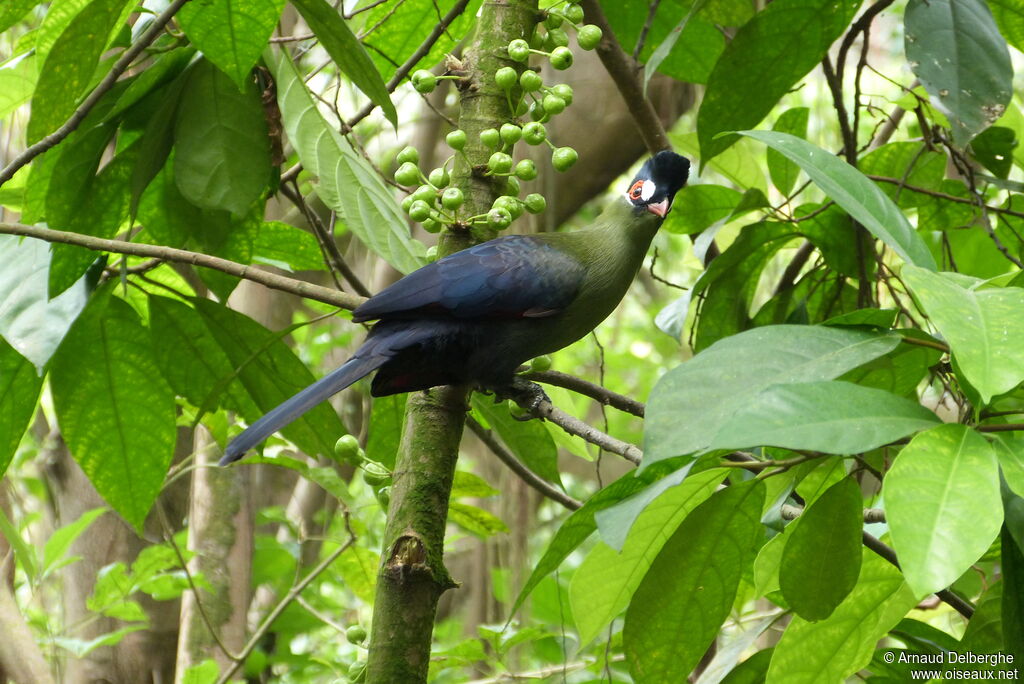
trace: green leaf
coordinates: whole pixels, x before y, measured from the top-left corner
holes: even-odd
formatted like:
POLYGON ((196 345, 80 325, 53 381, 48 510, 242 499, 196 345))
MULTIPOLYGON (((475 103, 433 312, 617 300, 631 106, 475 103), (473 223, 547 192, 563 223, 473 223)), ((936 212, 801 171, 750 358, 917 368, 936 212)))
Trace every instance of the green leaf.
POLYGON ((112 26, 116 26, 127 0, 92 0, 71 21, 57 39, 44 61, 33 97, 32 115, 27 128, 27 139, 30 144, 35 143, 61 126, 74 112, 80 97, 88 87, 107 43, 108 35, 112 26))
POLYGON ((466 471, 456 471, 451 492, 451 499, 466 498, 486 498, 498 495, 500 491, 491 487, 482 477, 466 471))
MULTIPOLYGON (((742 189, 757 188, 766 193, 768 189, 768 182, 764 170, 764 166, 758 157, 756 143, 739 137, 738 142, 711 160, 703 160, 702 164, 708 168, 719 173, 742 189)), ((696 132, 679 134, 669 133, 669 139, 680 153, 699 158, 700 152, 698 136, 696 132)))
POLYGON ((884 479, 883 496, 893 542, 909 585, 919 597, 949 586, 984 554, 998 534, 1003 518, 997 462, 993 449, 980 434, 963 425, 946 424, 918 435, 902 450, 884 479))
POLYGON ((785 544, 781 560, 779 575, 780 588, 787 602, 797 615, 812 622, 827 618, 841 603, 855 586, 860 572, 863 517, 860 484, 847 476, 831 487, 800 516, 801 522, 785 544))
POLYGON ((498 533, 508 532, 509 528, 504 522, 489 512, 474 506, 458 502, 450 502, 448 513, 448 521, 459 526, 483 540, 498 533))
POLYGON ((101 635, 92 639, 88 640, 57 636, 53 638, 55 644, 68 651, 78 658, 83 658, 97 648, 107 646, 113 646, 120 643, 127 635, 147 628, 147 624, 134 624, 101 635))
POLYGON ((881 390, 839 381, 818 381, 774 385, 753 396, 723 424, 710 446, 717 449, 739 449, 763 445, 836 454, 857 454, 879 447, 918 431, 932 427, 940 421, 932 412, 916 403, 881 390))
POLYGON ((85 306, 89 289, 84 278, 72 288, 55 298, 48 299, 50 256, 48 244, 40 240, 3 235, 0 239, 0 333, 15 350, 34 364, 41 372, 75 320, 85 306))
POLYGON ((182 95, 175 132, 174 178, 183 195, 196 206, 212 209, 225 209, 237 215, 244 215, 266 189, 270 176, 270 142, 259 94, 250 82, 243 93, 227 76, 208 61, 201 61, 191 68, 182 95))
POLYGON ((620 553, 602 541, 594 547, 574 573, 569 590, 570 601, 581 644, 587 644, 613 619, 627 606, 632 596, 665 543, 686 516, 701 503, 710 497, 725 475, 722 468, 700 472, 688 478, 680 484, 667 490, 647 506, 635 521, 620 553))
POLYGON ((353 545, 344 551, 335 563, 338 572, 344 580, 344 584, 353 591, 357 597, 367 604, 372 604, 377 577, 377 570, 380 565, 380 556, 375 552, 360 545, 353 545))
POLYGON ((52 173, 46 194, 45 215, 48 225, 56 229, 69 230, 78 215, 91 198, 91 191, 96 180, 96 173, 101 159, 116 131, 116 126, 101 125, 77 133, 55 149, 60 156, 52 173))
POLYGON ((726 677, 721 680, 721 684, 762 684, 765 680, 768 669, 775 649, 770 647, 755 653, 731 670, 726 677))
MULTIPOLYGON (((782 195, 789 195, 795 185, 799 172, 799 167, 776 150, 768 147, 767 154, 767 164, 772 182, 782 195)), ((783 112, 773 126, 774 131, 790 134, 806 140, 810 110, 806 107, 794 107, 783 112)))
POLYGON ((177 18, 190 41, 202 52, 204 56, 236 82, 239 91, 245 91, 249 84, 251 70, 258 60, 280 17, 286 0, 201 0, 186 3, 177 14, 177 18))
POLYGON ((1005 651, 1013 654, 1018 663, 1024 656, 1024 554, 1020 548, 1014 544, 1012 536, 1004 525, 1001 536, 1001 565, 1003 576, 1002 609, 1002 626, 1005 651))
POLYGON ((964 146, 976 135, 1001 117, 1012 96, 1013 69, 1007 47, 984 0, 909 0, 904 17, 904 35, 906 56, 912 70, 927 90, 933 102, 949 119, 955 144, 964 146))
POLYGON ((326 492, 344 504, 352 505, 353 501, 347 481, 343 480, 334 468, 325 466, 321 467, 312 466, 301 460, 281 455, 272 457, 256 456, 248 456, 240 463, 249 464, 262 464, 271 465, 295 471, 310 481, 318 485, 326 492))
POLYGON ((686 186, 678 192, 676 198, 677 206, 685 207, 685 211, 670 212, 664 224, 664 229, 677 234, 691 234, 700 232, 730 215, 743 197, 740 192, 722 185, 700 184, 686 186))
MULTIPOLYGON (((280 335, 272 333, 252 319, 209 300, 195 299, 191 301, 212 336, 227 355, 232 367, 237 370, 239 380, 261 413, 243 415, 250 423, 313 382, 315 378, 281 339, 280 335)), ((293 442, 308 455, 332 455, 336 438, 346 432, 333 408, 326 402, 313 408, 281 431, 284 436, 293 442)))
POLYGON ((342 18, 336 9, 324 0, 294 0, 293 4, 309 25, 340 70, 372 101, 381 107, 386 118, 397 128, 397 113, 384 82, 365 49, 342 18))
POLYGON ((761 390, 779 383, 830 380, 894 349, 900 343, 897 335, 817 326, 768 326, 755 329, 721 340, 663 376, 652 391, 646 410, 644 443, 645 455, 643 467, 667 458, 706 449, 729 418, 761 390))
POLYGON ((405 421, 405 408, 408 395, 404 394, 373 398, 369 430, 365 450, 367 458, 383 464, 389 468, 393 468, 405 421))
POLYGON ((38 77, 38 59, 33 55, 21 55, 6 62, 0 68, 0 119, 4 119, 19 107, 30 99, 35 88, 38 77))
POLYGON ((6 0, 0 7, 0 32, 3 32, 10 28, 19 21, 34 7, 43 0, 6 0))
POLYGON ((841 159, 810 143, 785 133, 747 130, 740 133, 765 143, 799 165, 822 190, 829 197, 909 263, 932 270, 936 269, 934 259, 924 243, 898 208, 879 188, 856 169, 841 159))
POLYGON ((708 0, 693 0, 687 12, 660 43, 648 59, 644 71, 643 91, 646 94, 650 80, 663 62, 670 54, 683 33, 690 20, 708 4, 708 0))
POLYGON ((188 667, 185 672, 182 679, 182 684, 214 684, 219 676, 220 670, 218 663, 213 658, 208 658, 199 663, 188 667))
POLYGON ((177 435, 173 394, 162 378, 152 354, 148 334, 131 306, 108 293, 95 297, 70 330, 53 359, 51 377, 54 404, 63 435, 73 456, 102 497, 133 526, 140 530, 153 503, 160 491, 171 460, 177 435))
POLYGON ((1024 380, 1024 350, 1018 342, 1024 335, 1024 322, 1018 314, 1024 307, 1024 289, 1012 287, 979 290, 961 285, 966 281, 956 274, 932 273, 923 269, 905 266, 901 275, 932 322, 949 344, 953 354, 965 377, 981 396, 983 402, 988 403, 992 397, 1010 391, 1024 380))
POLYGON ((324 265, 322 253, 315 237, 310 233, 289 224, 279 221, 264 221, 253 224, 252 249, 254 263, 273 265, 288 271, 317 270, 322 269, 324 265))
POLYGON ((393 196, 378 174, 353 148, 351 144, 324 120, 290 60, 279 51, 269 51, 265 58, 275 77, 285 130, 306 170, 319 178, 316 192, 327 205, 341 214, 345 223, 365 245, 401 272, 408 273, 425 264, 425 246, 411 237, 408 225, 393 196))
POLYGON ((856 587, 829 617, 819 622, 809 622, 798 616, 794 617, 777 645, 769 667, 767 683, 814 684, 820 682, 841 682, 868 664, 877 642, 918 602, 904 582, 899 570, 867 549, 863 549, 861 570, 856 587))
POLYGON ((31 422, 42 385, 42 378, 37 373, 32 363, 19 353, 0 337, 0 478, 6 471, 25 432, 31 422))
POLYGON ((632 676, 639 682, 677 682, 685 680, 704 654, 730 612, 743 571, 753 559, 758 541, 763 534, 760 518, 764 495, 764 483, 753 480, 725 488, 700 505, 688 516, 664 545, 637 589, 627 610, 623 634, 623 645, 632 676))
POLYGON ((137 216, 140 203, 148 186, 165 167, 173 147, 175 123, 181 99, 181 94, 188 80, 188 76, 181 76, 162 91, 162 100, 157 106, 155 111, 149 118, 140 140, 138 157, 129 181, 131 194, 130 213, 132 217, 137 216))
POLYGON ((775 0, 740 28, 719 59, 710 75, 697 122, 702 165, 728 147, 738 139, 733 135, 717 138, 718 134, 751 128, 759 123, 791 88, 820 62, 833 42, 842 34, 861 4, 861 0, 775 0))
MULTIPOLYGON (((992 434, 992 443, 995 450, 1002 474, 1005 479, 1010 490, 1020 497, 1024 497, 1024 439, 1011 437, 1011 433, 992 434)), ((1024 535, 1024 527, 1019 531, 1024 535)))
POLYGON ((18 530, 7 517, 4 511, 0 508, 0 531, 15 554, 30 579, 35 580, 39 577, 38 560, 35 549, 26 542, 18 530))
MULTIPOLYGON (((856 245, 858 234, 849 215, 838 206, 832 205, 812 217, 801 221, 798 225, 799 232, 810 241, 820 252, 828 267, 852 279, 859 279, 862 274, 856 248, 851 250, 851 245, 856 245)), ((798 216, 806 216, 815 210, 820 209, 821 205, 803 205, 794 212, 798 216)), ((865 265, 866 275, 869 279, 877 268, 872 260, 865 265)))
POLYGON ((554 442, 547 430, 539 420, 519 421, 512 417, 506 404, 495 404, 492 398, 476 394, 472 398, 472 407, 484 416, 485 420, 496 432, 517 458, 532 471, 546 480, 562 486, 558 466, 558 452, 554 442))
POLYGON ((987 0, 987 4, 1002 35, 1017 50, 1024 51, 1024 7, 1019 0, 987 0))
POLYGON ((75 520, 54 531, 52 535, 46 540, 42 557, 42 572, 44 577, 56 569, 68 563, 65 557, 72 545, 91 525, 96 519, 109 510, 104 507, 100 507, 84 512, 75 520))
POLYGON ((1007 179, 1013 164, 1013 150, 1020 144, 1013 129, 1001 126, 993 126, 985 130, 971 141, 971 150, 975 158, 998 178, 1007 179))

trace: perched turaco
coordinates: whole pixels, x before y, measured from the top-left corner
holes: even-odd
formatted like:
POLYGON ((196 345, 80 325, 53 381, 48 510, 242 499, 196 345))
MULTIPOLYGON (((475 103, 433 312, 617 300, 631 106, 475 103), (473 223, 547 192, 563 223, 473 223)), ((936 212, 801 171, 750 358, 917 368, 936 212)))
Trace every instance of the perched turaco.
POLYGON ((689 160, 670 151, 661 151, 643 165, 623 196, 611 203, 591 227, 573 232, 504 236, 444 257, 411 273, 360 305, 353 313, 353 322, 378 320, 354 356, 337 369, 289 399, 252 424, 229 444, 221 463, 228 464, 324 400, 376 370, 370 392, 375 397, 451 384, 468 384, 500 391, 522 386, 514 382, 514 372, 524 361, 561 349, 588 334, 615 309, 641 267, 649 245, 689 175, 689 160))

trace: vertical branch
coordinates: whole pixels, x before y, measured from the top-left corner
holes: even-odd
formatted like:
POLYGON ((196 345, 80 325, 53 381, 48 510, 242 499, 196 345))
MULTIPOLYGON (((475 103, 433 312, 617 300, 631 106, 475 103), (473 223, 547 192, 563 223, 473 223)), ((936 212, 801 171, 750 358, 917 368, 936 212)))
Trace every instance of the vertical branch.
MULTIPOLYGON (((409 396, 402 441, 397 457, 376 593, 367 671, 367 684, 426 682, 433 624, 439 597, 455 585, 443 562, 444 529, 460 440, 465 421, 467 387, 442 387, 409 396)), ((505 94, 494 82, 493 74, 499 67, 512 64, 507 55, 507 45, 513 39, 527 37, 538 19, 537 0, 492 0, 483 5, 475 34, 458 69, 462 73, 459 127, 467 133, 466 157, 458 156, 451 183, 462 190, 466 199, 459 216, 470 216, 487 212, 500 190, 495 181, 481 173, 490 153, 479 139, 480 130, 497 127, 512 117, 505 94)), ((494 237, 490 229, 469 228, 457 225, 443 234, 438 248, 442 256, 470 246, 478 240, 494 237)))

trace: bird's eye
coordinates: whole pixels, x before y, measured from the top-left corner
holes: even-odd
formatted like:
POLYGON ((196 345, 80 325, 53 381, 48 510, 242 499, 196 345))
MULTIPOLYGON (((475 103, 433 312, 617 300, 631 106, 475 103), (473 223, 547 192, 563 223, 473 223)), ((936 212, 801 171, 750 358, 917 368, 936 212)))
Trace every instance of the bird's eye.
POLYGON ((643 180, 637 180, 632 186, 628 192, 629 199, 636 201, 641 199, 642 197, 644 182, 643 180))
POLYGON ((646 202, 652 198, 655 193, 656 185, 651 179, 642 179, 634 182, 627 194, 630 200, 635 201, 641 201, 646 202))

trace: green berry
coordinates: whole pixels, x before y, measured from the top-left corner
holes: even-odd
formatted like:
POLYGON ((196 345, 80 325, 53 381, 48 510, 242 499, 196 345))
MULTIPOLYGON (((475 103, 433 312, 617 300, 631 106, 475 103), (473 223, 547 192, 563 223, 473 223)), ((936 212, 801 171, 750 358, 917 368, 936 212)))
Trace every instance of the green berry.
POLYGON ((501 88, 506 91, 511 90, 515 85, 517 81, 517 77, 516 70, 511 67, 500 67, 495 73, 495 83, 501 88))
POLYGON ((500 135, 498 129, 493 128, 483 130, 479 135, 481 141, 488 149, 497 149, 500 144, 500 135))
POLYGON ((578 154, 575 149, 568 147, 561 147, 555 149, 552 154, 552 165, 558 171, 562 172, 566 171, 574 165, 578 159, 578 154))
POLYGON ((429 93, 433 91, 437 84, 437 77, 430 72, 424 69, 420 69, 413 73, 412 80, 414 87, 419 93, 429 93))
POLYGON ((452 210, 458 209, 464 202, 464 196, 461 189, 454 187, 449 187, 443 192, 441 200, 442 205, 445 209, 452 210))
POLYGON ((532 49, 541 51, 544 50, 547 36, 546 33, 542 33, 536 29, 530 38, 529 45, 532 49))
POLYGON ((536 122, 531 122, 523 126, 523 139, 530 145, 538 145, 543 143, 546 139, 546 130, 543 124, 536 122))
POLYGON ((394 176, 396 182, 404 186, 410 186, 419 182, 420 177, 420 173, 416 164, 412 162, 404 162, 399 167, 394 176))
POLYGON ((535 162, 530 159, 524 159, 516 164, 514 173, 517 178, 526 181, 534 180, 538 175, 538 171, 535 162))
POLYGON ((487 222, 489 227, 498 230, 502 230, 508 227, 512 220, 511 212, 506 209, 500 208, 490 210, 487 215, 487 222))
POLYGON ((513 175, 511 175, 506 178, 506 184, 501 194, 505 196, 518 197, 521 191, 521 187, 518 179, 513 175))
POLYGON ((408 213, 409 210, 414 200, 413 196, 410 195, 402 200, 401 207, 404 212, 408 213))
POLYGON ((411 196, 414 201, 421 201, 426 203, 429 205, 433 205, 435 198, 436 200, 437 191, 429 185, 420 185, 417 189, 411 196))
POLYGON ((391 473, 386 467, 379 463, 367 460, 363 465, 363 480, 369 485, 373 487, 377 487, 388 483, 392 477, 391 473))
POLYGON ((581 49, 588 50, 593 50, 600 42, 603 36, 602 30, 596 25, 589 24, 581 27, 577 32, 577 41, 581 49))
POLYGON ((432 262, 437 260, 438 256, 438 250, 437 245, 431 245, 426 251, 425 256, 428 262, 432 262))
POLYGON ((508 145, 513 145, 521 139, 522 135, 522 131, 520 127, 511 123, 504 123, 500 129, 500 137, 503 142, 508 145))
POLYGON ((544 211, 546 207, 546 200, 540 193, 531 193, 524 198, 524 204, 527 211, 532 214, 537 214, 544 211))
POLYGON ((573 63, 573 56, 571 50, 563 45, 553 50, 549 58, 551 65, 557 70, 565 70, 571 67, 573 63))
POLYGON ((348 627, 345 632, 346 638, 350 643, 359 644, 365 641, 368 635, 366 629, 359 625, 353 624, 348 627))
POLYGON ((415 147, 409 146, 405 146, 399 153, 396 158, 400 164, 410 162, 414 164, 418 163, 419 159, 418 151, 415 147))
POLYGON ((525 92, 533 92, 538 90, 542 87, 543 83, 542 79, 538 73, 532 70, 527 69, 520 75, 519 80, 520 84, 525 92))
POLYGON ((525 206, 523 202, 517 198, 506 196, 498 199, 504 199, 505 201, 500 208, 501 208, 509 212, 513 220, 517 219, 522 216, 525 210, 525 206))
POLYGON ((563 18, 560 14, 556 14, 550 11, 549 10, 544 22, 546 29, 558 29, 563 23, 563 18))
POLYGON ((422 222, 430 218, 431 207, 425 202, 421 200, 415 200, 410 208, 409 214, 412 219, 417 222, 422 222))
POLYGON ((513 60, 519 62, 524 62, 529 58, 530 50, 529 44, 524 39, 514 39, 509 44, 507 49, 509 57, 513 60))
POLYGON ((543 372, 549 370, 552 366, 552 360, 550 356, 546 355, 542 355, 531 360, 530 365, 530 370, 537 372, 543 372))
POLYGON ((565 101, 566 106, 572 105, 573 99, 573 91, 572 87, 564 83, 560 83, 552 87, 550 91, 552 93, 565 101))
POLYGON ((440 188, 446 187, 450 181, 450 177, 447 171, 443 168, 435 168, 430 173, 428 177, 429 183, 435 187, 440 188))
MULTIPOLYGON (((443 225, 438 221, 432 218, 427 218, 421 222, 421 225, 426 232, 434 234, 439 233, 443 225)), ((436 249, 435 251, 435 259, 436 257, 436 249)))
POLYGON ((543 99, 544 110, 551 115, 557 115, 564 111, 566 107, 566 102, 558 96, 552 93, 548 93, 543 99))
POLYGON ((455 150, 462 150, 465 146, 467 142, 467 135, 465 131, 460 129, 456 129, 447 134, 446 139, 448 146, 455 150))
POLYGON ((375 494, 378 501, 382 508, 387 509, 390 501, 391 486, 384 486, 377 490, 375 494))
POLYGON ((564 8, 562 12, 564 16, 570 23, 577 24, 583 20, 584 16, 584 11, 579 5, 571 4, 564 8))
POLYGON ((544 107, 542 102, 534 102, 530 107, 530 116, 534 121, 541 122, 545 121, 550 118, 544 107))
POLYGON ((548 30, 547 43, 553 48, 569 46, 569 37, 565 30, 560 28, 548 30))
POLYGON ((357 438, 352 435, 344 435, 336 441, 334 448, 335 457, 342 462, 357 465, 362 462, 364 455, 357 438))
POLYGON ((495 152, 490 157, 487 165, 492 174, 504 174, 509 172, 512 167, 513 161, 510 155, 502 152, 495 152))

